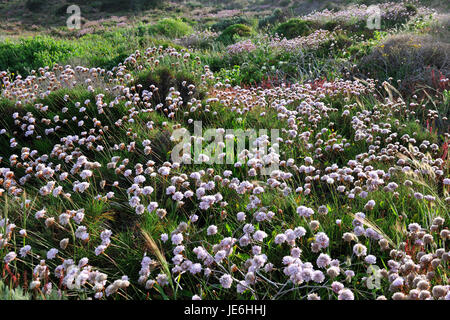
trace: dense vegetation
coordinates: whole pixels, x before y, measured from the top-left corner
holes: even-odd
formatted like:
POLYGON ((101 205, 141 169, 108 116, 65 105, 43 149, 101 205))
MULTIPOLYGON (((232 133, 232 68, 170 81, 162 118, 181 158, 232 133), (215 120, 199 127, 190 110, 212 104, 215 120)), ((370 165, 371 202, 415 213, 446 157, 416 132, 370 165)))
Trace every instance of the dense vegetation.
MULTIPOLYGON (((0 40, 0 112, 0 267, 0 299, 340 299, 450 299, 449 248, 450 161, 449 149, 449 14, 420 2, 380 3, 381 29, 367 28, 369 0, 362 4, 324 2, 304 13, 307 3, 291 1, 193 1, 169 4, 161 1, 129 1, 126 8, 111 0, 77 1, 85 15, 81 30, 68 30, 64 23, 49 20, 47 25, 30 26, 0 40), (238 134, 239 130, 267 130, 253 139, 238 134), (180 160, 173 160, 179 142, 189 152, 180 160), (201 121, 203 133, 211 128, 213 141, 195 130, 197 121, 201 121), (124 13, 100 20, 101 12, 124 13), (234 149, 241 142, 247 143, 244 150, 234 149), (265 176, 268 165, 277 167, 265 176), (231 157, 231 164, 220 161, 231 157)), ((53 3, 29 0, 23 5, 41 18, 53 3)), ((6 20, 4 28, 16 28, 15 20, 6 20)), ((14 12, 15 1, 0 8, 14 12)), ((54 9, 63 17, 67 4, 54 9)))

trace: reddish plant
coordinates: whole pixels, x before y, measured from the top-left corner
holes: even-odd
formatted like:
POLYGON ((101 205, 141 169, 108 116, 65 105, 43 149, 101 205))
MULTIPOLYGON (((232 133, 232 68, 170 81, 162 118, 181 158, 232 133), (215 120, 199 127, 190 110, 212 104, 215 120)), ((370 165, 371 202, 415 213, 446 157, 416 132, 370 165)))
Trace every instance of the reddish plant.
POLYGON ((18 280, 16 276, 14 275, 10 269, 8 264, 5 264, 3 271, 3 278, 7 278, 6 277, 5 271, 7 271, 7 274, 8 273, 10 277, 13 282, 13 286, 16 287, 17 285, 18 280))
POLYGON ((420 249, 420 245, 419 248, 413 244, 411 245, 408 238, 407 240, 406 238, 406 243, 404 251, 406 251, 404 252, 413 258, 418 250, 416 249, 420 249))
POLYGON ((314 81, 311 85, 312 89, 314 90, 320 88, 324 87, 323 86, 327 81, 327 79, 325 78, 321 79, 319 79, 314 81))
POLYGON ((431 69, 431 79, 433 86, 435 89, 443 91, 446 87, 448 83, 448 80, 440 70, 431 69))
POLYGON ((449 146, 448 145, 448 141, 446 141, 443 145, 443 153, 442 157, 441 157, 444 161, 441 168, 443 167, 445 163, 445 159, 446 159, 448 154, 448 150, 449 146))

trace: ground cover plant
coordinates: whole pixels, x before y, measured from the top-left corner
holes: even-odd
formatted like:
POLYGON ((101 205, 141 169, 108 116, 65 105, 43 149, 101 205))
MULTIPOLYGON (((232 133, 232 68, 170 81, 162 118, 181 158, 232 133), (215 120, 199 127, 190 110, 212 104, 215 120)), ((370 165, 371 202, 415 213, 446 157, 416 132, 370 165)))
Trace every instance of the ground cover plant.
MULTIPOLYGON (((379 29, 367 28, 370 0, 365 4, 340 3, 299 13, 295 1, 279 1, 268 6, 264 1, 232 1, 221 5, 198 1, 158 4, 145 11, 140 1, 126 9, 109 0, 85 8, 91 21, 84 21, 80 32, 52 22, 0 39, 0 228, 0 300, 56 299, 145 300, 227 299, 450 300, 449 243, 450 166, 448 20, 446 9, 415 2, 378 3, 381 22, 379 29), (102 5, 125 16, 95 20, 102 5)), ((27 11, 42 12, 51 2, 27 1, 27 11)), ((14 2, 4 7, 15 11, 14 2)))

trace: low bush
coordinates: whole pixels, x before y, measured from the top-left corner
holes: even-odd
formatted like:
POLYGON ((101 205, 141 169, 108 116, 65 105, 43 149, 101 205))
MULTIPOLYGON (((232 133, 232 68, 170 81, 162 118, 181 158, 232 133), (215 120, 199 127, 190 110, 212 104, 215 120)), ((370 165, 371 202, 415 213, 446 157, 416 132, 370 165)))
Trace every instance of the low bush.
POLYGON ((159 21, 155 24, 148 26, 147 31, 149 35, 158 36, 164 36, 170 38, 176 38, 184 36, 191 33, 193 31, 191 26, 181 20, 177 19, 170 18, 166 18, 159 21))
POLYGON ((399 80, 399 90, 405 94, 413 94, 416 87, 420 84, 429 86, 438 89, 443 89, 443 82, 440 80, 450 77, 450 68, 449 61, 450 44, 445 42, 437 41, 431 36, 408 34, 391 36, 380 45, 374 48, 371 53, 362 58, 358 68, 366 75, 370 77, 374 77, 380 81, 388 80, 390 77, 399 80))
POLYGON ((26 8, 31 11, 34 12, 40 11, 42 9, 44 2, 40 0, 27 0, 25 4, 26 8))

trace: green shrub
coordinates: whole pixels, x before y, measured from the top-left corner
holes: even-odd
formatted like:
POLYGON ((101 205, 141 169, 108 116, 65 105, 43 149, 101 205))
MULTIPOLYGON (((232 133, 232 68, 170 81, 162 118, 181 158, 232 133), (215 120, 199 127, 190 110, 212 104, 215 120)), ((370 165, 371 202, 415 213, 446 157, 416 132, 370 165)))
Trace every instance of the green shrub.
POLYGON ((49 37, 44 37, 39 36, 32 38, 26 38, 16 42, 8 40, 0 43, 0 70, 9 70, 10 72, 19 73, 26 76, 32 69, 36 70, 47 65, 52 65, 57 62, 69 57, 75 50, 75 46, 67 41, 59 41, 49 37))
POLYGON ((329 20, 331 21, 326 21, 323 25, 322 27, 321 25, 322 29, 323 29, 327 30, 332 31, 337 27, 339 26, 339 23, 337 21, 329 20))
POLYGON ((208 54, 200 55, 202 61, 210 67, 211 71, 215 73, 224 68, 229 68, 230 66, 228 62, 228 59, 224 59, 223 55, 216 52, 209 51, 208 54))
POLYGON ((298 18, 293 18, 281 24, 275 29, 275 33, 276 33, 285 37, 288 39, 291 39, 300 36, 305 36, 311 33, 312 32, 311 23, 308 21, 303 20, 298 18))
POLYGON ((367 76, 378 79, 380 81, 386 81, 389 77, 400 80, 399 87, 400 91, 404 94, 411 95, 418 84, 425 84, 436 89, 440 87, 439 77, 450 78, 450 67, 448 53, 450 50, 450 44, 438 41, 430 36, 422 36, 411 34, 402 34, 390 37, 380 45, 374 48, 369 54, 362 58, 359 64, 359 69, 367 76))
POLYGON ((139 34, 139 28, 120 29, 113 31, 107 31, 100 34, 88 34, 74 40, 59 39, 46 36, 40 36, 32 38, 25 38, 14 40, 8 40, 0 41, 0 71, 6 70, 16 74, 18 73, 26 77, 32 69, 36 70, 41 67, 52 66, 56 63, 62 64, 81 65, 88 67, 97 67, 104 68, 109 70, 124 60, 137 49, 144 49, 151 46, 157 46, 161 45, 164 47, 171 46, 177 48, 181 48, 169 40, 162 38, 158 38, 148 35, 144 25, 142 34, 139 34))
POLYGON ((237 24, 244 24, 249 26, 253 25, 250 19, 246 17, 232 17, 230 18, 224 19, 219 21, 211 26, 211 30, 217 32, 222 31, 229 27, 230 26, 237 24))
POLYGON ((69 6, 68 4, 64 4, 56 8, 55 12, 55 16, 66 16, 67 14, 67 9, 69 6))
POLYGON ((241 37, 247 37, 251 35, 252 33, 252 28, 246 25, 242 24, 236 24, 228 27, 221 33, 217 40, 225 44, 230 44, 235 42, 236 38, 241 37))

